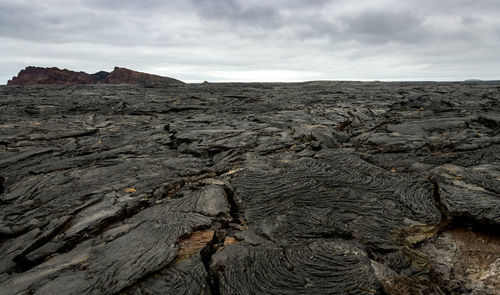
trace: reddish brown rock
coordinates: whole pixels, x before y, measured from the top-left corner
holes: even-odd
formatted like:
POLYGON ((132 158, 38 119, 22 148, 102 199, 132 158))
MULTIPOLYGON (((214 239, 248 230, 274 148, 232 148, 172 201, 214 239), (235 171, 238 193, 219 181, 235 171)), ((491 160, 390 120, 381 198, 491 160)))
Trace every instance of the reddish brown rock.
POLYGON ((92 84, 93 82, 89 75, 85 73, 81 72, 76 72, 65 69, 62 70, 56 67, 49 68, 35 67, 29 66, 19 72, 18 76, 13 78, 7 82, 8 85, 25 85, 48 84, 92 84))
POLYGON ((111 84, 142 84, 149 85, 171 83, 184 83, 180 81, 172 78, 156 75, 130 70, 125 68, 115 67, 114 69, 107 77, 104 81, 104 83, 111 84))

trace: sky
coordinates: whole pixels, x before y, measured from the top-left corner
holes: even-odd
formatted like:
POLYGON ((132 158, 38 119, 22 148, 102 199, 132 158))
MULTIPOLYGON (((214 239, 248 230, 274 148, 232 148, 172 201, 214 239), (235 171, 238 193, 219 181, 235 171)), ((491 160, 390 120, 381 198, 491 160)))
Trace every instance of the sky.
POLYGON ((140 0, 0 0, 0 84, 4 84, 26 66, 56 67, 92 73, 102 70, 111 71, 116 66, 177 78, 186 82, 277 81, 285 82, 319 80, 458 80, 473 79, 500 80, 500 0, 281 0, 140 0))

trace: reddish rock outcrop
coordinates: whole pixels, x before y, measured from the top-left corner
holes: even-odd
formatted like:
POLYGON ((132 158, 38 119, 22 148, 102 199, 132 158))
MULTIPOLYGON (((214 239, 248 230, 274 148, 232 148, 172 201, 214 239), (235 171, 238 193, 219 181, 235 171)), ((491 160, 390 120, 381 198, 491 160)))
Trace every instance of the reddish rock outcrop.
POLYGON ((65 69, 60 69, 56 67, 48 68, 30 66, 20 71, 18 75, 7 82, 7 85, 26 85, 49 84, 64 84, 68 85, 79 84, 140 84, 146 86, 150 86, 175 83, 183 83, 182 81, 167 77, 139 72, 123 68, 115 67, 111 73, 101 71, 94 74, 88 74, 84 72, 77 72, 65 69))
POLYGON ((184 83, 180 81, 172 78, 156 75, 130 70, 125 68, 115 67, 114 69, 107 77, 104 81, 104 83, 111 84, 141 84, 150 85, 154 84, 175 83, 184 83))
POLYGON ((49 68, 35 67, 29 66, 19 72, 18 76, 14 77, 6 83, 9 85, 24 85, 47 84, 92 84, 93 82, 89 75, 85 73, 81 72, 76 72, 65 69, 61 70, 61 69, 55 67, 49 68))

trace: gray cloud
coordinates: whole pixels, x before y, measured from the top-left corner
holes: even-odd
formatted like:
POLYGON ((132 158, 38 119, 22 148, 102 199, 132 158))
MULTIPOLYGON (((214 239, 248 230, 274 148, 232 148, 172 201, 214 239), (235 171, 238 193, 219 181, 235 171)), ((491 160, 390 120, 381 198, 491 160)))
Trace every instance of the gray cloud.
POLYGON ((200 17, 212 20, 217 20, 226 21, 232 24, 241 24, 264 27, 273 27, 278 25, 280 21, 279 10, 275 7, 256 5, 245 7, 242 4, 235 0, 221 0, 217 1, 205 0, 193 0, 193 3, 197 12, 200 17))
POLYGON ((360 38, 369 42, 388 42, 393 41, 397 42, 401 41, 406 42, 416 42, 428 34, 422 26, 423 19, 411 12, 406 11, 398 13, 394 13, 383 11, 369 11, 353 16, 346 16, 342 18, 347 27, 345 34, 354 39, 360 38))
POLYGON ((500 67, 500 62, 496 55, 500 48, 500 2, 491 0, 466 1, 462 0, 432 1, 361 0, 354 2, 346 0, 217 0, 164 1, 156 0, 135 1, 129 0, 77 0, 69 2, 60 0, 30 1, 25 0, 0 0, 0 77, 1 84, 26 65, 57 66, 92 72, 119 65, 195 81, 213 80, 289 80, 338 79, 459 79, 472 77, 498 79, 498 74, 491 69, 500 67))
POLYGON ((464 15, 466 16, 462 16, 460 20, 463 25, 467 25, 468 26, 480 23, 481 21, 482 20, 478 17, 470 15, 464 15))

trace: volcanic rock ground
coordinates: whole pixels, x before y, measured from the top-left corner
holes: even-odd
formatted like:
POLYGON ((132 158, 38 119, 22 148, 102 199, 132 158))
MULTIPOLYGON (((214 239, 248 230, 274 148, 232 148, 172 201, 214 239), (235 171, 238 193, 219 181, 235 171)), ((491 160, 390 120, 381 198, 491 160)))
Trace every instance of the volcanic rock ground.
POLYGON ((0 294, 500 294, 500 83, 402 83, 310 82, 294 84, 183 84, 152 87, 107 85, 0 87, 0 294))

